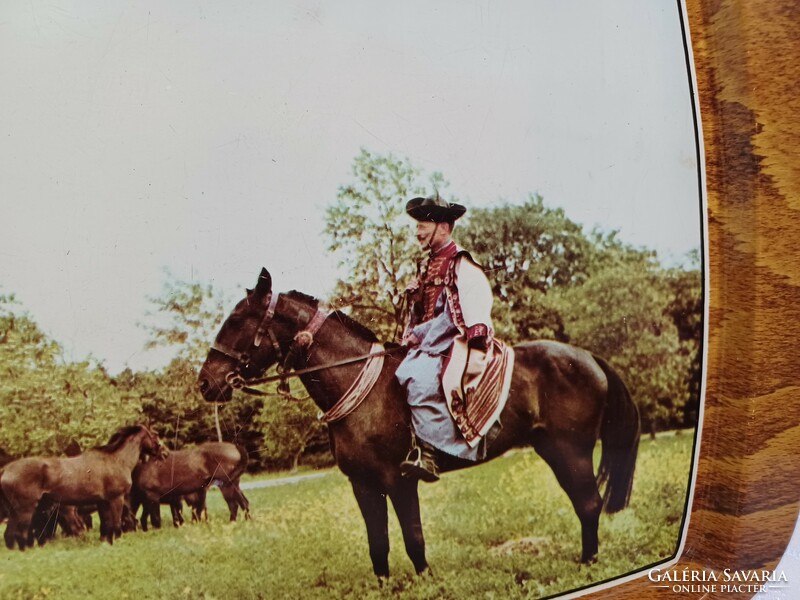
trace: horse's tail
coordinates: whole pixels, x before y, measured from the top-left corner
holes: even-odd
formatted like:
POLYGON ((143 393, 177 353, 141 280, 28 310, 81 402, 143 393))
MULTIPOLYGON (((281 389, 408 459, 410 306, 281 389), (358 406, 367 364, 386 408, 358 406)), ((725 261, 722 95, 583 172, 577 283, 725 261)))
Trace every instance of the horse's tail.
POLYGON ((603 497, 603 505, 606 512, 612 513, 622 510, 628 505, 631 493, 640 436, 640 421, 639 412, 625 384, 613 368, 602 358, 593 356, 605 374, 608 382, 608 393, 606 409, 601 427, 600 436, 602 443, 602 453, 597 478, 598 486, 606 485, 603 497))

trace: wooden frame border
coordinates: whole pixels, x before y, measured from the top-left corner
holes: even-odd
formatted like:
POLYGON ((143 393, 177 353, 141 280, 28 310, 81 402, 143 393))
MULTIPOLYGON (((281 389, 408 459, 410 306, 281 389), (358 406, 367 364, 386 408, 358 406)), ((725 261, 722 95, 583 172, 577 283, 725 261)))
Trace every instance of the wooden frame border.
MULTIPOLYGON (((800 94, 791 84, 800 80, 800 38, 797 34, 800 7, 795 0, 685 0, 694 61, 705 157, 708 212, 709 304, 706 396, 695 488, 686 540, 674 571, 774 570, 792 537, 800 500, 800 461, 796 458, 800 444, 800 362, 797 357, 800 337, 800 261, 794 245, 800 229, 800 124, 800 94)), ((698 597, 698 593, 677 593, 656 587, 645 572, 637 579, 585 596, 593 598, 661 598, 698 597)), ((754 594, 732 593, 724 597, 748 597, 754 594)))

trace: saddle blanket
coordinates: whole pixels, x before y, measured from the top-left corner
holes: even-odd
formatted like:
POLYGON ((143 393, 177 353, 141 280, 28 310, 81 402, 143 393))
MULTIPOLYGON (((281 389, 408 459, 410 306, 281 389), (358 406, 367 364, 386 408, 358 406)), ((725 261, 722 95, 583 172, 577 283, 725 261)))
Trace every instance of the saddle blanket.
POLYGON ((466 341, 459 337, 455 342, 447 361, 442 379, 442 385, 448 407, 459 429, 470 447, 475 447, 488 432, 500 416, 508 397, 514 363, 514 350, 495 338, 486 352, 468 348, 466 341))

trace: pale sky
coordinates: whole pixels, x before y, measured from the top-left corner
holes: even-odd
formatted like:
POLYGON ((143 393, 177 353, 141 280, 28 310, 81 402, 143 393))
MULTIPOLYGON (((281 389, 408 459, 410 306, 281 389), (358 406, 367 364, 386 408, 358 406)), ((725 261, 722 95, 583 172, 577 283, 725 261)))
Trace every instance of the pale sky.
POLYGON ((521 201, 535 191, 586 228, 618 229, 624 241, 656 250, 667 261, 700 247, 702 229, 692 111, 677 1, 669 0, 453 2, 264 2, 180 0, 165 2, 5 0, 0 8, 0 214, 0 293, 15 293, 23 308, 76 359, 94 355, 111 371, 158 367, 165 357, 142 350, 146 334, 136 326, 148 308, 147 296, 160 295, 165 267, 181 279, 209 282, 235 300, 253 283, 262 264, 272 271, 276 290, 296 289, 323 297, 332 289, 334 259, 325 254, 322 217, 341 185, 352 182, 350 167, 360 148, 406 158, 425 171, 440 171, 451 184, 449 191, 470 207, 521 201))

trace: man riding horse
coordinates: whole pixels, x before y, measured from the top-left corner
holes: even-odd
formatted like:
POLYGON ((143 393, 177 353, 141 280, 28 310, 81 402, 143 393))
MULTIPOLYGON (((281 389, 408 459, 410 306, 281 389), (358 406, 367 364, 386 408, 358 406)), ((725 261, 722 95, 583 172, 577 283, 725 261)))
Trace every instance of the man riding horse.
POLYGON ((439 479, 435 450, 472 462, 482 458, 483 445, 478 443, 481 436, 466 416, 464 395, 452 392, 448 398, 442 383, 442 377, 456 347, 466 350, 466 360, 456 367, 459 384, 470 371, 477 372, 485 365, 487 352, 492 347, 493 331, 490 314, 493 299, 490 285, 482 269, 465 250, 456 245, 451 236, 456 222, 466 211, 465 206, 445 201, 437 193, 426 198, 418 197, 407 202, 406 211, 417 223, 417 240, 428 255, 419 262, 417 275, 406 288, 408 318, 402 341, 410 350, 396 372, 397 378, 406 391, 408 403, 411 409, 414 443, 411 452, 400 467, 404 475, 432 483, 439 479))

